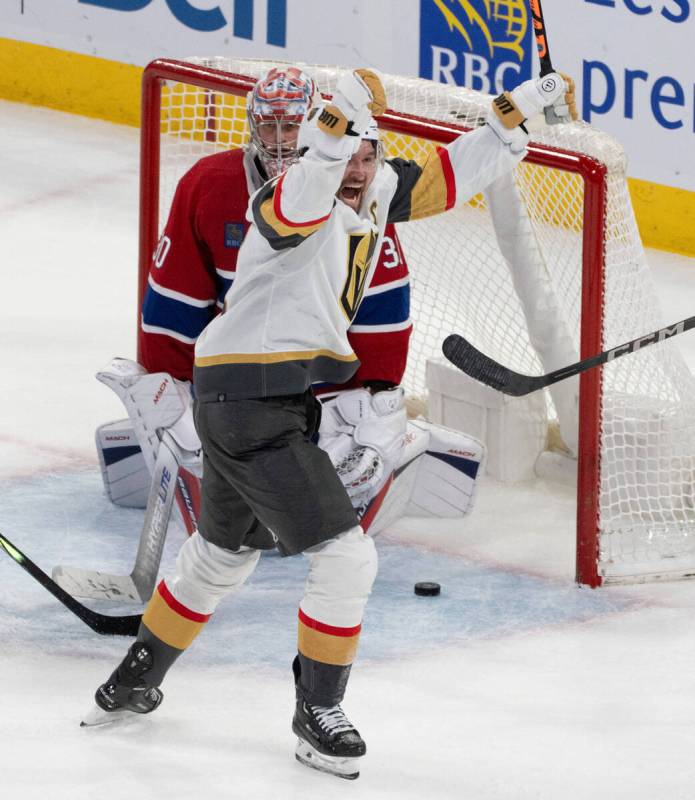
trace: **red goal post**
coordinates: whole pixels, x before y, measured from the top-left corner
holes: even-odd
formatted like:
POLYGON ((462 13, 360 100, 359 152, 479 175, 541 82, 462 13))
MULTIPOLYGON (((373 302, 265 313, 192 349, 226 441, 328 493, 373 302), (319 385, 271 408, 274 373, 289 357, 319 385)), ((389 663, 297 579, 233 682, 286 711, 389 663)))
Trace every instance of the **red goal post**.
MULTIPOLYGON (((601 136, 579 122, 566 131, 534 132, 522 170, 528 177, 517 180, 537 250, 545 271, 554 273, 559 262, 564 272, 555 294, 577 294, 576 309, 566 315, 581 358, 588 358, 613 343, 605 341, 606 253, 615 249, 611 232, 615 226, 615 208, 611 212, 609 193, 610 164, 600 156, 609 148, 601 136)), ((219 150, 218 131, 242 129, 241 115, 232 121, 220 98, 243 98, 253 85, 263 63, 200 58, 187 62, 159 59, 148 65, 143 75, 142 110, 138 310, 141 306, 149 268, 170 198, 160 198, 163 171, 162 142, 197 140, 219 150), (188 86, 197 108, 188 114, 189 126, 178 124, 173 132, 167 125, 161 97, 172 91, 188 86)), ((387 155, 411 156, 412 142, 445 144, 483 120, 488 98, 465 90, 397 76, 384 76, 390 109, 378 120, 387 140, 387 155), (437 96, 442 112, 430 113, 430 94, 437 96)), ((602 536, 607 506, 602 506, 606 443, 601 439, 605 423, 603 370, 599 369, 582 374, 579 385, 577 476, 577 581, 594 587, 611 578, 604 566, 615 558, 602 554, 602 536)), ((405 382, 412 381, 415 393, 423 394, 424 361, 438 356, 438 344, 456 326, 467 325, 460 330, 470 338, 470 319, 464 315, 445 318, 440 309, 463 279, 451 275, 450 284, 440 286, 413 318, 415 329, 428 329, 428 340, 422 347, 416 336, 410 359, 415 363, 405 382)), ((481 242, 468 258, 473 264, 477 252, 484 253, 476 269, 492 286, 491 297, 499 295, 497 277, 489 278, 509 256, 491 251, 486 231, 498 230, 495 220, 478 230, 479 219, 495 204, 487 197, 463 212, 463 224, 449 222, 445 232, 447 259, 471 239, 481 242), (473 231, 463 227, 466 215, 474 221, 473 231)), ((398 226, 400 231, 417 224, 418 240, 406 243, 406 257, 412 269, 414 305, 442 276, 432 267, 432 250, 443 238, 441 232, 428 233, 427 221, 398 226)), ((497 343, 496 329, 524 326, 501 319, 491 321, 475 344, 501 362, 521 371, 546 371, 535 352, 525 364, 516 359, 516 341, 497 343)), ((341 69, 307 66, 325 94, 341 69)), ((634 238, 621 193, 619 240, 634 238)), ((628 569, 616 575, 614 579, 635 579, 628 569)), ((534 332, 522 331, 522 338, 534 339, 534 332)), ((200 155, 190 156, 189 167, 200 155)))

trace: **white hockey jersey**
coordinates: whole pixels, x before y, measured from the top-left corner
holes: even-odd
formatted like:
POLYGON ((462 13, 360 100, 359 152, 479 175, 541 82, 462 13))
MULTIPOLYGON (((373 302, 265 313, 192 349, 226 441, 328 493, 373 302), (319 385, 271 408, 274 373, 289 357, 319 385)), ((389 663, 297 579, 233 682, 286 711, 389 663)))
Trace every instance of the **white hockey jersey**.
POLYGON ((250 200, 248 218, 253 224, 240 250, 236 279, 225 300, 225 312, 211 322, 196 343, 194 381, 197 396, 204 401, 223 396, 228 399, 300 394, 317 382, 343 383, 360 365, 345 335, 362 299, 387 222, 401 222, 440 213, 478 193, 521 160, 525 151, 513 153, 487 124, 430 153, 421 163, 399 159, 389 160, 379 166, 358 213, 336 198, 348 159, 329 159, 313 147, 285 173, 258 190, 250 200))

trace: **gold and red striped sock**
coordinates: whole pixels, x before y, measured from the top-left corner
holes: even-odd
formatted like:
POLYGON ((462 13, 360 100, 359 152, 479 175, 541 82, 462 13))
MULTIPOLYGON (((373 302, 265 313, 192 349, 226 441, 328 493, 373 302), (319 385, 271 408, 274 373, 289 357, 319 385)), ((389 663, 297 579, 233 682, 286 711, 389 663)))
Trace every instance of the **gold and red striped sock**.
POLYGON ((212 615, 198 613, 188 608, 176 599, 162 580, 149 602, 143 615, 142 622, 152 634, 171 647, 181 650, 186 649, 200 632, 212 615))
POLYGON ((306 657, 322 663, 340 666, 346 666, 352 664, 356 656, 361 628, 361 624, 350 627, 344 627, 332 626, 310 617, 299 608, 298 635, 298 651, 306 657))

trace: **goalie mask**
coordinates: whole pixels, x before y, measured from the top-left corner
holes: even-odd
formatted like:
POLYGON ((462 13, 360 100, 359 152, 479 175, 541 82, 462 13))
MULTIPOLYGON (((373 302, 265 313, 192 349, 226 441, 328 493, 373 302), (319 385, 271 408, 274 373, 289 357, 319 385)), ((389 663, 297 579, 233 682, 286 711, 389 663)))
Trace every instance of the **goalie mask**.
POLYGON ((258 81, 247 97, 247 114, 250 126, 251 140, 259 155, 268 177, 272 178, 284 171, 299 157, 297 140, 300 124, 319 96, 314 80, 297 67, 272 69, 258 81))

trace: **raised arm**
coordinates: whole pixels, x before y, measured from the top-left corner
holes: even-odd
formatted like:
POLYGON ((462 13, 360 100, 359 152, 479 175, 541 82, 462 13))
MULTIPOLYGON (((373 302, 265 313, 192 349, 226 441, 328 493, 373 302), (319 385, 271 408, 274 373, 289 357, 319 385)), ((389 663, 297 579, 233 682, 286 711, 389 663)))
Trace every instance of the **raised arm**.
POLYGON ((543 77, 525 82, 511 92, 505 92, 492 102, 485 125, 473 131, 461 135, 446 147, 437 147, 422 160, 414 161, 395 159, 389 162, 398 176, 398 187, 390 206, 389 221, 396 222, 426 217, 445 211, 458 202, 464 202, 482 191, 502 175, 512 170, 525 156, 529 136, 523 122, 551 105, 559 118, 569 121, 574 116, 573 83, 557 73, 552 73, 543 77))

